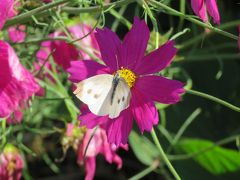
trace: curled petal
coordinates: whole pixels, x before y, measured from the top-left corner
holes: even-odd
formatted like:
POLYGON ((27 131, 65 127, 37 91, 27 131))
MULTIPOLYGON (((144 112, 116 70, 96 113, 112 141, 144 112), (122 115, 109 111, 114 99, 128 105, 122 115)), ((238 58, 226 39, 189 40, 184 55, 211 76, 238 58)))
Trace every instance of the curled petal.
POLYGON ((174 46, 174 41, 169 41, 163 45, 156 50, 152 52, 143 58, 138 64, 135 68, 134 72, 140 75, 149 74, 153 74, 158 72, 167 67, 172 61, 177 51, 177 50, 174 46))
POLYGON ((208 21, 206 9, 205 5, 204 0, 191 0, 191 6, 195 14, 199 16, 204 22, 207 22, 208 21))
POLYGON ((73 82, 78 82, 85 79, 98 74, 105 74, 110 72, 109 68, 94 61, 90 60, 82 60, 84 61, 78 60, 80 61, 71 61, 70 64, 70 68, 67 69, 67 71, 70 75, 69 79, 73 82))
POLYGON ((96 167, 96 157, 87 157, 85 161, 85 171, 86 173, 85 180, 93 180, 94 178, 96 167))
POLYGON ((157 76, 145 76, 140 78, 139 78, 136 84, 136 88, 140 89, 143 92, 148 96, 151 100, 166 104, 172 104, 177 103, 180 99, 180 95, 186 91, 183 88, 184 84, 182 82, 175 80, 171 80, 163 77, 157 76))
POLYGON ((213 19, 214 23, 218 24, 219 26, 220 22, 220 17, 218 7, 216 1, 217 0, 206 0, 206 4, 207 10, 210 15, 213 19))
POLYGON ((143 93, 136 88, 134 88, 132 89, 131 106, 132 112, 134 117, 141 132, 142 133, 145 131, 143 130, 150 131, 151 131, 152 127, 157 124, 159 119, 157 110, 153 102, 143 93))

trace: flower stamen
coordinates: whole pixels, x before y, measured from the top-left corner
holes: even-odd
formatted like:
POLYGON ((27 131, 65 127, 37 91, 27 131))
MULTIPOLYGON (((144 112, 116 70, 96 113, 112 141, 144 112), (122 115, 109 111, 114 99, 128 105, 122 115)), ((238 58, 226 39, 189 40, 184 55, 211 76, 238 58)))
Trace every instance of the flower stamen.
POLYGON ((117 71, 117 75, 118 73, 120 77, 124 79, 130 88, 133 86, 136 80, 137 76, 136 77, 135 73, 128 69, 121 67, 121 69, 117 71))

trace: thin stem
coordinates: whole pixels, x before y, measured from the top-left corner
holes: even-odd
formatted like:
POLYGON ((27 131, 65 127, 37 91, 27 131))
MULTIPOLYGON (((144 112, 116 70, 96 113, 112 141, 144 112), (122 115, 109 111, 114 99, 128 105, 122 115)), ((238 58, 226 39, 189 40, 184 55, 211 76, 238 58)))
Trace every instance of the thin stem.
POLYGON ((18 24, 20 23, 26 19, 31 19, 31 17, 37 14, 47 10, 55 7, 65 3, 69 2, 69 0, 58 0, 60 1, 53 2, 42 6, 27 12, 14 17, 7 21, 4 27, 5 28, 6 28, 12 25, 18 24))
MULTIPOLYGON (((180 0, 180 12, 184 14, 185 14, 186 10, 186 0, 180 0)), ((179 31, 182 29, 184 21, 184 18, 182 17, 180 17, 180 20, 178 28, 179 31)))
POLYGON ((148 174, 155 170, 159 165, 159 161, 157 160, 158 161, 154 161, 153 164, 144 170, 130 178, 128 179, 131 180, 137 180, 141 179, 148 174))
POLYGON ((238 135, 234 135, 227 138, 226 138, 214 143, 214 144, 208 147, 201 149, 198 151, 190 154, 176 155, 168 155, 168 158, 172 161, 184 160, 196 157, 205 153, 206 153, 206 152, 211 150, 217 146, 220 146, 234 141, 240 137, 239 133, 238 135))
POLYGON ((1 123, 2 127, 1 131, 2 133, 2 143, 1 141, 0 151, 3 149, 7 141, 6 134, 6 126, 7 120, 6 119, 2 119, 1 121, 2 125, 1 123))
POLYGON ((217 33, 232 39, 237 40, 238 40, 238 36, 235 35, 228 32, 222 30, 218 28, 214 27, 209 24, 205 23, 201 21, 191 17, 191 16, 186 15, 168 6, 160 2, 158 2, 154 0, 148 0, 148 2, 152 5, 156 7, 161 8, 167 11, 173 15, 177 16, 182 17, 187 20, 191 22, 204 28, 206 28, 211 30, 217 33))
POLYGON ((113 7, 115 8, 121 6, 126 5, 133 2, 137 1, 139 0, 120 0, 118 1, 106 4, 101 6, 97 6, 85 8, 71 7, 65 7, 61 10, 64 12, 72 14, 88 13, 97 12, 103 10, 107 10, 109 8, 113 7))
POLYGON ((154 127, 151 132, 152 137, 159 151, 161 157, 166 164, 170 171, 172 173, 176 180, 181 180, 180 176, 178 174, 167 157, 159 141, 155 132, 154 127))
POLYGON ((179 140, 182 136, 185 131, 188 127, 196 118, 201 112, 201 108, 197 108, 186 120, 182 125, 173 139, 171 143, 171 145, 168 150, 168 152, 170 152, 173 146, 177 144, 179 140))
MULTIPOLYGON (((214 33, 214 31, 211 31, 207 33, 205 32, 204 32, 197 36, 193 38, 192 38, 180 45, 178 49, 182 50, 188 48, 188 47, 192 47, 192 45, 196 43, 201 41, 204 38, 202 37, 207 37, 213 35, 214 33)), ((236 20, 234 21, 228 22, 220 25, 219 28, 220 29, 225 30, 230 28, 235 27, 240 24, 240 20, 236 20)))
POLYGON ((199 96, 203 98, 208 99, 212 101, 220 104, 231 109, 235 111, 240 112, 240 107, 235 106, 225 101, 211 95, 197 91, 193 90, 186 90, 187 93, 194 95, 199 96))

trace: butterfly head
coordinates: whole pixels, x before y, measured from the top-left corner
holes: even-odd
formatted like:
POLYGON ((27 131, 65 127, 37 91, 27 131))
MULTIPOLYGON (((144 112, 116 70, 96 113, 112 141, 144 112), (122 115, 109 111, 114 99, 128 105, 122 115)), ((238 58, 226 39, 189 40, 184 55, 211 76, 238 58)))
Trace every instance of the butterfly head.
POLYGON ((127 84, 130 88, 134 85, 137 77, 135 73, 130 70, 126 68, 120 67, 122 68, 118 70, 115 74, 115 78, 120 78, 124 79, 127 84))

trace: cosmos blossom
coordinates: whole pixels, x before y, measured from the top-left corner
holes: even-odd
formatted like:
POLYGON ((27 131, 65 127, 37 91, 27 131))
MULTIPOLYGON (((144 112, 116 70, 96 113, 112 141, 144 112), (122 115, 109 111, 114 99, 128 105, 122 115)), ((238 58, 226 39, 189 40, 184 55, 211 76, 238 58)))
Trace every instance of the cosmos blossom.
POLYGON ((208 22, 208 17, 207 12, 213 19, 214 23, 219 24, 220 24, 220 17, 218 7, 216 1, 217 0, 191 0, 191 5, 194 12, 197 15, 205 22, 208 22))
POLYGON ((147 131, 151 131, 152 127, 158 123, 159 119, 157 110, 154 104, 154 101, 166 104, 176 104, 180 99, 180 94, 184 93, 183 83, 175 80, 171 80, 161 76, 153 75, 167 67, 171 62, 177 51, 173 41, 169 41, 154 51, 145 56, 145 52, 150 34, 149 30, 145 22, 136 17, 133 25, 131 29, 127 34, 122 43, 117 35, 107 28, 97 30, 95 34, 100 50, 104 65, 91 60, 87 61, 75 61, 71 62, 71 67, 67 70, 70 74, 70 80, 76 83, 80 81, 98 74, 113 74, 117 72, 126 82, 131 89, 131 98, 129 107, 120 113, 119 117, 113 119, 109 119, 108 116, 97 116, 88 111, 83 111, 79 118, 81 121, 81 125, 90 128, 100 125, 106 130, 109 142, 118 145, 127 143, 128 136, 132 128, 134 118, 141 132, 147 131), (121 67, 119 70, 118 65, 121 67))
POLYGON ((18 57, 13 49, 8 43, 4 41, 0 41, 0 66, 1 64, 0 79, 0 118, 8 118, 8 122, 14 122, 10 118, 11 114, 14 113, 16 122, 20 121, 22 116, 21 109, 27 103, 29 98, 36 92, 38 91, 39 87, 31 73, 24 67, 20 63, 18 57))
MULTIPOLYGON (((91 129, 87 129, 83 127, 79 127, 69 123, 67 126, 65 137, 63 139, 63 145, 66 147, 72 146, 76 152, 78 157, 77 161, 80 166, 84 166, 85 168, 86 175, 85 176, 85 180, 91 180, 94 178, 96 167, 96 157, 100 154, 104 156, 106 161, 111 164, 116 163, 119 170, 122 166, 122 161, 120 157, 121 156, 118 156, 116 152, 119 149, 113 144, 109 144, 107 140, 107 136, 105 131, 101 128, 97 128, 96 130, 91 129), (85 153, 85 158, 84 156, 85 153)), ((128 149, 128 145, 122 145, 121 147, 126 150, 128 149)))
POLYGON ((22 175, 22 171, 24 166, 24 162, 17 148, 10 144, 7 144, 4 149, 2 154, 0 154, 0 175, 1 179, 6 180, 20 180, 22 175))

